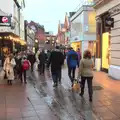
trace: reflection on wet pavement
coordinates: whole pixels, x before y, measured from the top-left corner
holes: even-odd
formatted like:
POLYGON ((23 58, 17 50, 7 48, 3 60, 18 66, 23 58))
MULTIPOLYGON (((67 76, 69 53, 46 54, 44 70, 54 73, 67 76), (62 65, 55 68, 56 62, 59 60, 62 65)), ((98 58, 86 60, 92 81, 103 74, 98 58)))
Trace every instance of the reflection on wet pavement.
POLYGON ((120 90, 120 82, 115 82, 118 84, 116 84, 111 80, 108 79, 105 74, 101 73, 95 73, 94 88, 94 94, 93 103, 90 103, 88 97, 88 92, 86 87, 85 92, 85 94, 83 98, 80 97, 79 94, 71 90, 70 86, 70 81, 67 75, 67 69, 64 69, 63 72, 62 85, 60 85, 56 88, 52 88, 52 80, 48 75, 47 71, 45 76, 40 76, 38 72, 36 71, 33 73, 28 72, 28 75, 27 80, 29 81, 27 85, 26 85, 19 83, 13 84, 13 86, 1 85, 0 86, 0 120, 120 120, 120 92, 117 91, 120 90), (115 88, 111 89, 110 88, 111 83, 112 84, 116 87, 115 88), (102 85, 101 83, 101 79, 102 77, 102 82, 105 81, 102 85), (107 87, 105 87, 107 82, 107 87))
MULTIPOLYGON (((59 85, 58 88, 53 88, 52 85, 52 80, 47 76, 39 76, 39 73, 36 73, 35 71, 34 78, 37 81, 31 81, 35 86, 36 89, 40 96, 48 106, 51 110, 57 117, 58 119, 63 120, 96 120, 98 119, 94 113, 93 114, 92 107, 91 108, 89 104, 88 105, 84 98, 81 99, 78 93, 74 93, 71 89, 70 87, 70 83, 69 81, 62 81, 62 85, 59 85), (65 82, 65 86, 64 83, 64 82, 65 82)), ((70 79, 65 79, 68 80, 70 79)))

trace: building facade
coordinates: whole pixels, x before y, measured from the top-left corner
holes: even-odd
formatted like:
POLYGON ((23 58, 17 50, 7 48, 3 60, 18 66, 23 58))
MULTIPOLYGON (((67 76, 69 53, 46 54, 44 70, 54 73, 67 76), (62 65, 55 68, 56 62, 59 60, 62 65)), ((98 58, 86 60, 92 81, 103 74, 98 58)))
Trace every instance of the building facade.
POLYGON ((30 26, 33 31, 34 29, 35 35, 35 40, 37 44, 35 45, 37 45, 36 48, 39 49, 43 49, 44 47, 45 41, 46 39, 44 26, 40 25, 40 24, 33 21, 32 20, 29 24, 29 26, 30 26))
POLYGON ((45 36, 46 34, 45 47, 43 47, 47 50, 50 50, 54 49, 57 44, 56 42, 57 36, 54 35, 49 33, 50 32, 46 32, 45 36))
POLYGON ((68 14, 66 12, 64 23, 61 24, 59 21, 58 28, 57 41, 57 42, 59 45, 68 46, 70 39, 70 22, 68 14))
POLYGON ((27 50, 35 53, 35 32, 31 27, 27 21, 25 19, 25 39, 27 43, 27 50))
POLYGON ((3 0, 5 1, 1 1, 0 6, 0 16, 2 17, 6 17, 4 18, 10 17, 10 25, 5 25, 0 23, 0 37, 1 35, 0 44, 1 44, 0 49, 1 47, 0 51, 3 52, 9 52, 7 51, 11 52, 16 51, 17 48, 19 48, 19 50, 22 50, 23 46, 26 44, 24 40, 24 19, 22 13, 25 7, 25 1, 23 0, 3 0))
POLYGON ((71 25, 70 32, 71 30, 71 35, 70 42, 72 47, 76 50, 79 48, 80 48, 82 53, 87 49, 90 49, 92 53, 92 56, 95 56, 96 48, 96 23, 95 19, 96 15, 95 11, 92 6, 93 6, 93 1, 92 0, 90 1, 86 1, 81 3, 83 4, 80 4, 79 9, 75 12, 74 13, 70 18, 71 25))
POLYGON ((115 77, 113 78, 118 79, 120 80, 120 46, 120 0, 96 0, 94 1, 95 3, 94 7, 96 11, 97 33, 97 55, 96 53, 99 63, 101 68, 107 70, 110 76, 115 77), (111 23, 111 27, 110 25, 111 23))

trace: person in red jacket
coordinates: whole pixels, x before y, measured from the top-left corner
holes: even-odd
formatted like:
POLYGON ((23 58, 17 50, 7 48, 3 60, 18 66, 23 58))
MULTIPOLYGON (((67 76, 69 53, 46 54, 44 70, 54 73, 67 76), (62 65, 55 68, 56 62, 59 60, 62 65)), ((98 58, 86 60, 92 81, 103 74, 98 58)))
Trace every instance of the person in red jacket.
POLYGON ((22 60, 22 71, 21 82, 23 82, 23 78, 22 78, 24 75, 24 83, 27 84, 26 77, 26 75, 27 69, 28 71, 31 65, 30 61, 26 59, 28 58, 25 56, 24 56, 22 60))

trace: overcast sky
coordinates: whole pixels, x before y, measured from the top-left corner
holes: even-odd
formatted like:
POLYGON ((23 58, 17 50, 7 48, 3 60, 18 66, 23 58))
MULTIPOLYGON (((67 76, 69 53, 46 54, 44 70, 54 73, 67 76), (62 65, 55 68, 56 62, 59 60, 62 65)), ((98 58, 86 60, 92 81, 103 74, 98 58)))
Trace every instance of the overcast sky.
POLYGON ((55 35, 57 32, 57 28, 59 21, 64 22, 65 13, 68 12, 72 11, 78 6, 80 2, 79 1, 81 0, 25 0, 26 4, 25 13, 24 11, 25 19, 29 20, 28 21, 32 20, 36 22, 38 22, 43 25, 45 26, 45 30, 48 31, 53 31, 55 35))

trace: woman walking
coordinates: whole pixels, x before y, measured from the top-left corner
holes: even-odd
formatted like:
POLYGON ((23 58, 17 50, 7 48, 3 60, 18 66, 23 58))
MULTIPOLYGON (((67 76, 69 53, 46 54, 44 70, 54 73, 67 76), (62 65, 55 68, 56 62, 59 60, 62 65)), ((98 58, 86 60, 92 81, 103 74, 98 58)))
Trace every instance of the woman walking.
POLYGON ((28 58, 25 56, 23 56, 22 63, 22 70, 21 81, 22 84, 23 80, 23 75, 24 77, 24 83, 27 84, 26 77, 26 75, 27 69, 28 71, 31 66, 30 61, 26 59, 28 58))
POLYGON ((93 62, 91 58, 92 58, 91 52, 88 50, 87 49, 84 53, 83 59, 81 60, 79 70, 78 77, 79 79, 81 75, 81 91, 80 96, 82 97, 84 94, 84 89, 86 80, 87 80, 88 88, 89 97, 89 101, 92 102, 93 89, 92 88, 93 73, 92 70, 93 70, 93 66, 94 66, 93 62))
POLYGON ((8 80, 8 84, 12 85, 12 81, 14 80, 14 68, 16 64, 15 60, 13 56, 13 54, 11 54, 7 56, 4 63, 4 70, 6 71, 6 75, 8 80))

